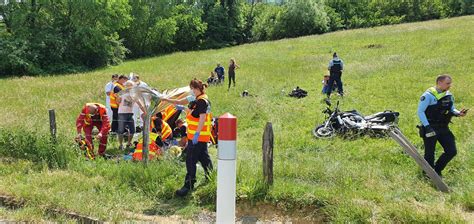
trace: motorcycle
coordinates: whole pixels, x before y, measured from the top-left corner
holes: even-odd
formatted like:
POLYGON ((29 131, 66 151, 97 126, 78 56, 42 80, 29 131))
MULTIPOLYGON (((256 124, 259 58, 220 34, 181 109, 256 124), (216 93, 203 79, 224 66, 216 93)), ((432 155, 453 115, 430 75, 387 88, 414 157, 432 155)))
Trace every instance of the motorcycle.
POLYGON ((315 127, 312 132, 316 138, 330 138, 335 136, 335 134, 346 137, 353 137, 363 135, 368 135, 374 137, 386 137, 388 130, 392 127, 397 126, 399 113, 388 110, 376 113, 368 116, 364 116, 355 110, 347 111, 340 111, 339 106, 339 102, 338 100, 334 110, 331 110, 331 104, 329 100, 325 101, 328 106, 323 112, 327 115, 324 123, 315 127))

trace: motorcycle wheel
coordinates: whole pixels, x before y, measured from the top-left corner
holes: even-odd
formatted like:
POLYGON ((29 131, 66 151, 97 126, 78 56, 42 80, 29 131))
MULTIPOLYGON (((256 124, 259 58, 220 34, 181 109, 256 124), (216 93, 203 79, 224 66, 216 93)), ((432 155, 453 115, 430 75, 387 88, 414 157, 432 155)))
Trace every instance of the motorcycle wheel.
POLYGON ((315 137, 318 138, 331 138, 333 137, 335 133, 332 127, 325 127, 322 125, 319 126, 312 130, 312 132, 315 137))

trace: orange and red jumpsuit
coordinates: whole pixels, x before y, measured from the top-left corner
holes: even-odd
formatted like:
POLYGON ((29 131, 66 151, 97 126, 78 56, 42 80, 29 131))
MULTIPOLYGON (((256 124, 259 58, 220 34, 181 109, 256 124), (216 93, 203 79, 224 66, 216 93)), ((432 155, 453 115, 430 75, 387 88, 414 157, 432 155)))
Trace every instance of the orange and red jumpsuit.
MULTIPOLYGON (((110 128, 110 122, 106 112, 106 108, 104 105, 97 103, 87 103, 83 108, 76 121, 77 132, 81 132, 81 129, 84 130, 86 140, 92 144, 92 131, 93 127, 97 127, 102 135, 100 139, 100 143, 98 153, 99 155, 103 156, 105 153, 107 143, 107 139, 110 128), (98 108, 95 114, 91 115, 89 113, 89 109, 88 109, 91 104, 95 105, 98 108)), ((93 148, 93 144, 92 145, 93 148)))

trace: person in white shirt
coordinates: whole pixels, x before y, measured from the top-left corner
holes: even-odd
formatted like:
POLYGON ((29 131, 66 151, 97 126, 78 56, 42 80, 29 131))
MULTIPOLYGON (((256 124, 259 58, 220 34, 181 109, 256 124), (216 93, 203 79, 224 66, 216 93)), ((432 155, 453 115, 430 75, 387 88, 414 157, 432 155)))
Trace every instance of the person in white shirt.
MULTIPOLYGON (((109 82, 105 85, 106 103, 107 115, 111 118, 112 116, 112 111, 110 105, 110 95, 113 90, 115 81, 118 81, 118 74, 113 74, 110 82, 109 82)), ((110 118, 110 122, 112 122, 112 118, 111 120, 110 118)))
MULTIPOLYGON (((143 126, 143 122, 141 116, 142 113, 137 104, 135 104, 133 108, 133 119, 137 127, 141 127, 143 126)), ((148 84, 140 80, 139 74, 132 73, 131 72, 129 77, 135 84, 135 86, 140 87, 149 87, 148 84)))
MULTIPOLYGON (((123 147, 123 144, 122 146, 124 134, 127 133, 127 138, 128 136, 126 148, 130 148, 132 139, 135 132, 135 127, 133 117, 133 108, 136 103, 132 99, 129 93, 125 93, 118 97, 117 98, 117 102, 119 102, 118 115, 118 131, 119 147, 122 151, 123 147)), ((125 82, 124 88, 128 89, 133 88, 135 84, 130 80, 125 82)))

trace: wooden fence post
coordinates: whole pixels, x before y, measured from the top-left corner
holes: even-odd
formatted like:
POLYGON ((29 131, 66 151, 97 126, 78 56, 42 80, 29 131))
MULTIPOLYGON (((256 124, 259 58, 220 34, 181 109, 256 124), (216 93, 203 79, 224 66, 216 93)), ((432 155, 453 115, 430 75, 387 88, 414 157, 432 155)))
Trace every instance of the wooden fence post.
POLYGON ((56 127, 55 110, 54 109, 50 109, 49 112, 49 117, 50 127, 51 137, 53 144, 56 144, 57 140, 56 139, 57 128, 56 127))
POLYGON ((273 156, 274 136, 273 131, 272 124, 271 122, 267 122, 264 132, 263 137, 262 151, 263 153, 263 170, 264 180, 267 185, 272 185, 273 183, 273 156))

